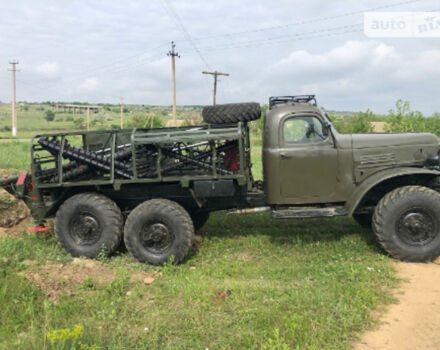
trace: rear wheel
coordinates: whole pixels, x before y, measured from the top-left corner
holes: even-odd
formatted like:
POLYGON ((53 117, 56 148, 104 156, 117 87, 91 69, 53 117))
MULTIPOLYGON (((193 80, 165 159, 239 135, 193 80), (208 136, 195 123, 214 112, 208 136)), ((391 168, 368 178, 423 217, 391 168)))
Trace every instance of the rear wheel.
POLYGON ((440 255, 440 193, 426 187, 418 186, 406 186, 397 189, 387 194, 381 199, 376 207, 373 218, 373 228, 378 238, 380 243, 389 254, 397 259, 409 261, 431 261, 440 255))
POLYGON ((130 214, 127 219, 124 230, 124 241, 128 250, 138 261, 155 265, 159 265, 168 261, 173 255, 174 259, 173 262, 178 263, 182 261, 190 251, 194 238, 194 228, 189 214, 185 209, 175 202, 164 199, 153 199, 145 202, 136 207, 130 214))
POLYGON ((62 248, 74 256, 83 256, 91 258, 95 258, 100 254, 108 255, 114 252, 118 246, 122 238, 123 218, 119 208, 112 200, 102 195, 95 193, 85 193, 75 195, 65 201, 60 207, 57 212, 55 220, 55 233, 58 241, 62 248))

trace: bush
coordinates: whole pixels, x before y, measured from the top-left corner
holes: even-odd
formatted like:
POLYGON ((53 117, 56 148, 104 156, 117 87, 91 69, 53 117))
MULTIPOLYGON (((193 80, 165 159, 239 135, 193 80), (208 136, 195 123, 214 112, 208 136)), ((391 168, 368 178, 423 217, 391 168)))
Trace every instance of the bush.
POLYGON ((371 122, 373 121, 374 115, 368 108, 365 112, 360 112, 352 118, 351 122, 350 122, 348 127, 349 131, 349 133, 368 133, 373 131, 373 128, 371 122))
POLYGON ((130 119, 125 123, 125 127, 132 128, 159 128, 164 126, 165 125, 163 120, 164 119, 156 115, 150 114, 148 114, 137 113, 132 115, 130 119))
POLYGON ((90 124, 92 127, 97 126, 101 128, 104 126, 105 120, 105 116, 101 115, 98 115, 93 118, 93 119, 90 123, 90 124))
POLYGON ((55 118, 55 113, 51 110, 46 110, 45 115, 45 119, 49 122, 53 121, 55 118))
POLYGON ((7 131, 8 132, 12 130, 10 126, 6 125, 3 127, 3 131, 7 131))
POLYGON ((352 116, 331 116, 331 120, 333 124, 337 131, 343 134, 364 133, 368 133, 373 131, 372 122, 378 118, 373 112, 368 109, 364 112, 359 112, 352 116))
POLYGON ((397 132, 422 132, 426 130, 426 124, 427 118, 424 118, 421 112, 417 111, 411 111, 409 102, 399 99, 396 103, 396 110, 389 110, 389 123, 386 131, 397 132))
POLYGON ((85 127, 86 127, 84 118, 78 118, 74 120, 73 123, 76 129, 85 129, 85 127))
POLYGON ((199 125, 203 124, 203 120, 200 114, 199 113, 189 112, 187 113, 185 113, 183 117, 183 126, 192 126, 199 125))
POLYGON ((249 123, 251 131, 258 133, 262 133, 264 126, 264 120, 266 112, 269 106, 267 104, 262 106, 261 107, 261 118, 253 121, 249 123))

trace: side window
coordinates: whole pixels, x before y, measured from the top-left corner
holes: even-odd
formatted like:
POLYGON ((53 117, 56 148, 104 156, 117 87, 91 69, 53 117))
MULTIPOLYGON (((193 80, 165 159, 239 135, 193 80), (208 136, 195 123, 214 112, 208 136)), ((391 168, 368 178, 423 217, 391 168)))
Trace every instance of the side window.
POLYGON ((320 120, 318 118, 311 116, 302 116, 298 117, 294 117, 286 120, 283 125, 283 131, 284 141, 287 143, 297 143, 318 142, 326 139, 327 135, 320 120))

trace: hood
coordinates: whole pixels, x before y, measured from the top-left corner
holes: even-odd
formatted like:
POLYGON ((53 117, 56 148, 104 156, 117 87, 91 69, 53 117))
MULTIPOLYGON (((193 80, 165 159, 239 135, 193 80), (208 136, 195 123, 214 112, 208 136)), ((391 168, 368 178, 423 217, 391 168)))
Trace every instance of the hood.
POLYGON ((426 133, 386 133, 382 134, 352 134, 352 146, 354 149, 373 148, 391 147, 408 146, 412 145, 417 146, 438 146, 439 144, 438 138, 434 134, 426 133))
POLYGON ((351 134, 354 166, 354 173, 356 182, 359 182, 376 172, 392 167, 423 167, 426 163, 427 156, 439 152, 439 143, 438 139, 435 135, 428 133, 395 133, 391 134, 351 134))

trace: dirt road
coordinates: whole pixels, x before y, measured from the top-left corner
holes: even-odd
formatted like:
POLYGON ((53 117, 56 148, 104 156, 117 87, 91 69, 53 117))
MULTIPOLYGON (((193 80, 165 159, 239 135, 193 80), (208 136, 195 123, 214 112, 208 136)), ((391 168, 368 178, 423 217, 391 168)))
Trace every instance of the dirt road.
POLYGON ((381 319, 381 325, 371 331, 364 334, 361 339, 352 349, 357 350, 440 350, 440 258, 434 263, 426 264, 404 263, 396 263, 396 268, 402 278, 406 280, 395 294, 400 303, 391 305, 388 311, 381 319))

